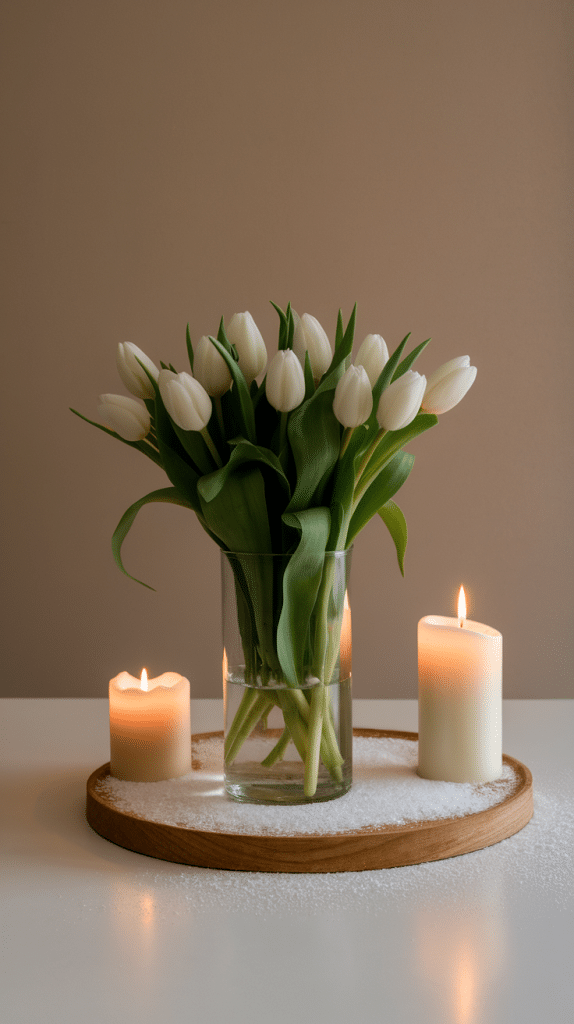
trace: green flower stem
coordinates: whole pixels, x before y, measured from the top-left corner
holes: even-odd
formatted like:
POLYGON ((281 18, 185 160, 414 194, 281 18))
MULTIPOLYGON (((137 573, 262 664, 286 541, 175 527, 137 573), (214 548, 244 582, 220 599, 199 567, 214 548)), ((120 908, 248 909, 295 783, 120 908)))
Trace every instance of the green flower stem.
MULTIPOLYGON (((323 578, 315 606, 317 610, 314 640, 314 673, 321 681, 324 692, 324 700, 320 749, 321 759, 334 778, 339 781, 342 777, 341 766, 344 761, 339 749, 331 715, 331 699, 329 691, 323 684, 330 684, 334 673, 340 646, 340 635, 342 620, 342 607, 333 624, 329 622, 329 604, 333 596, 333 586, 335 570, 334 560, 330 559, 324 570, 323 578)), ((311 780, 312 767, 309 761, 308 773, 311 780)), ((320 688, 316 686, 314 692, 320 688)), ((313 694, 311 701, 313 707, 313 694)))
MULTIPOLYGON (((329 715, 329 720, 326 731, 322 734, 320 752, 322 761, 333 776, 340 781, 341 777, 340 766, 344 763, 344 759, 340 753, 333 726, 329 715), (331 729, 327 728, 330 723, 331 729)), ((300 689, 291 689, 285 694, 292 699, 303 722, 304 727, 307 734, 311 711, 309 703, 300 689)), ((327 704, 331 702, 327 693, 327 704)))
POLYGON ((325 674, 325 661, 328 638, 327 639, 329 603, 331 599, 335 568, 333 559, 330 559, 324 569, 319 592, 315 603, 316 615, 313 649, 313 673, 322 683, 330 683, 332 672, 328 675, 325 674))
POLYGON ((327 707, 323 719, 323 734, 321 744, 321 748, 323 752, 323 742, 332 755, 332 759, 327 761, 322 752, 322 759, 334 780, 340 782, 342 779, 342 767, 344 760, 339 750, 334 728, 332 713, 332 708, 330 702, 329 694, 327 692, 327 707))
POLYGON ((287 436, 287 427, 289 415, 287 412, 281 412, 280 416, 279 439, 279 456, 286 444, 287 436))
MULTIPOLYGON (((301 691, 294 690, 290 691, 276 691, 276 696, 277 702, 281 708, 285 724, 289 731, 303 764, 306 760, 307 740, 307 731, 305 725, 300 716, 298 706, 290 698, 293 693, 298 693, 301 691)), ((307 704, 303 696, 302 701, 307 704)))
POLYGON ((351 427, 345 429, 342 442, 341 447, 339 454, 339 460, 343 457, 350 441, 355 428, 351 427))
POLYGON ((312 758, 309 754, 313 700, 313 692, 310 705, 300 689, 276 690, 268 691, 250 687, 245 691, 225 742, 225 762, 229 763, 234 760, 242 746, 260 720, 268 714, 275 703, 281 708, 285 724, 284 734, 262 764, 269 768, 282 756, 291 737, 302 761, 306 766, 304 785, 310 791, 305 795, 313 795, 317 786, 319 755, 334 780, 340 782, 342 778, 341 766, 344 760, 340 753, 333 725, 328 689, 318 684, 312 691, 323 691, 324 697, 315 698, 315 711, 319 709, 322 700, 324 705, 320 719, 314 724, 315 732, 313 736, 314 748, 312 758), (319 738, 319 747, 317 750, 317 734, 319 738))
POLYGON ((376 449, 362 477, 360 485, 360 494, 358 491, 353 506, 354 510, 367 489, 380 472, 401 449, 402 445, 407 443, 404 438, 397 443, 396 440, 392 447, 386 447, 381 455, 376 449))
POLYGON ((243 722, 234 739, 230 744, 225 758, 227 762, 232 762, 241 747, 253 730, 263 715, 267 714, 274 704, 274 700, 265 692, 260 692, 250 710, 243 720, 243 722))
POLYGON ((278 760, 282 760, 287 747, 291 738, 288 728, 285 727, 279 740, 265 759, 261 762, 263 767, 272 767, 278 760))
POLYGON ((159 451, 154 443, 152 443, 146 439, 139 442, 137 442, 134 446, 138 448, 142 453, 146 455, 159 466, 163 469, 164 467, 159 451))
POLYGON ((241 631, 245 662, 247 683, 254 682, 257 673, 265 684, 271 677, 281 681, 282 675, 276 649, 273 614, 274 602, 274 567, 272 561, 255 556, 251 564, 251 571, 247 575, 247 570, 242 566, 241 559, 230 558, 231 564, 236 580, 237 602, 243 601, 247 618, 241 631), (256 631, 245 634, 245 626, 252 622, 256 631))
MULTIPOLYGON (((305 767, 304 792, 307 797, 312 797, 317 788, 321 760, 335 781, 341 781, 344 759, 340 752, 334 726, 329 684, 335 671, 339 649, 342 614, 342 592, 333 594, 336 567, 332 558, 325 563, 312 617, 311 632, 314 658, 311 669, 317 683, 307 688, 291 687, 283 689, 249 686, 234 717, 225 746, 226 763, 234 759, 259 720, 265 719, 274 703, 282 710, 285 728, 281 738, 263 762, 264 767, 271 767, 283 754, 291 737, 305 767)), ((258 666, 257 675, 263 681, 272 678, 282 682, 282 674, 277 659, 272 615, 273 571, 256 560, 247 595, 242 588, 251 608, 257 633, 258 666)))
POLYGON ((204 427, 200 432, 203 439, 213 459, 218 467, 221 468, 223 464, 221 459, 209 434, 207 427, 204 427))
POLYGON ((307 756, 305 762, 304 795, 310 797, 314 796, 317 787, 321 741, 323 732, 323 718, 326 707, 326 700, 325 687, 323 683, 319 683, 313 689, 311 697, 307 744, 307 756))
POLYGON ((340 651, 341 633, 343 621, 344 606, 337 616, 332 622, 329 628, 329 634, 325 656, 325 677, 328 681, 332 678, 340 651))
POLYGON ((251 688, 246 688, 228 733, 225 740, 224 755, 226 760, 228 760, 228 753, 238 734, 242 728, 243 724, 258 696, 258 690, 251 688))
POLYGON ((275 577, 276 573, 281 571, 280 563, 282 559, 263 560, 257 559, 255 566, 255 583, 256 591, 253 602, 256 624, 260 643, 262 660, 269 666, 272 676, 279 682, 283 681, 283 675, 277 652, 276 641, 276 629, 273 612, 275 600, 274 601, 275 577), (274 566, 275 560, 278 564, 274 566))
POLYGON ((384 428, 381 428, 377 433, 364 455, 358 470, 355 481, 355 491, 354 496, 355 504, 357 503, 361 495, 357 496, 357 490, 360 485, 361 478, 376 448, 386 432, 384 428))

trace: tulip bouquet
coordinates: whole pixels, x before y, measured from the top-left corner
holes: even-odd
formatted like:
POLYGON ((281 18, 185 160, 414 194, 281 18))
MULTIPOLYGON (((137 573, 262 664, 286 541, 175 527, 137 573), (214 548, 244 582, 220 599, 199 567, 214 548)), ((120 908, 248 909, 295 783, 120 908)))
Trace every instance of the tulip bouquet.
POLYGON ((390 355, 381 335, 367 334, 351 363, 356 310, 345 327, 339 311, 333 350, 321 323, 307 313, 299 317, 289 304, 286 310, 274 305, 279 317, 279 348, 268 365, 264 341, 250 313, 236 314, 212 336, 203 336, 194 347, 187 328, 187 349, 191 372, 179 372, 162 362, 160 370, 135 344, 119 344, 116 364, 124 385, 133 396, 101 395, 97 427, 146 455, 165 470, 171 485, 148 493, 125 512, 112 537, 113 554, 122 572, 121 546, 140 509, 149 502, 171 502, 193 510, 205 530, 224 552, 234 573, 238 620, 244 659, 243 694, 226 737, 225 764, 231 764, 248 737, 276 705, 283 711, 284 732, 262 763, 269 768, 281 759, 290 740, 304 765, 304 798, 314 798, 321 763, 334 780, 340 779, 342 759, 334 729, 328 688, 339 662, 345 591, 326 553, 347 551, 366 523, 377 513, 390 532, 402 573, 407 540, 406 518, 392 499, 411 471, 415 457, 403 450, 415 437, 438 422, 438 416, 459 403, 477 374, 467 355, 451 360, 427 378, 410 368, 431 339, 424 341, 403 357, 409 334, 390 355), (240 555, 284 554, 279 569, 247 572, 240 555), (261 384, 255 380, 268 367, 261 384))

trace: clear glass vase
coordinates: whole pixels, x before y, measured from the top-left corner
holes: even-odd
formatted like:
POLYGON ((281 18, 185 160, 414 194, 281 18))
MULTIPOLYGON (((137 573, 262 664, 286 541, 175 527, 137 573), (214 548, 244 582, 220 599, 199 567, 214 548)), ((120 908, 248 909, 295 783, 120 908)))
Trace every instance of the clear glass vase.
POLYGON ((256 803, 294 804, 328 800, 345 794, 352 784, 351 610, 348 597, 351 550, 325 553, 319 560, 312 551, 308 560, 280 554, 252 554, 221 552, 222 576, 224 731, 224 776, 226 792, 237 801, 256 803))

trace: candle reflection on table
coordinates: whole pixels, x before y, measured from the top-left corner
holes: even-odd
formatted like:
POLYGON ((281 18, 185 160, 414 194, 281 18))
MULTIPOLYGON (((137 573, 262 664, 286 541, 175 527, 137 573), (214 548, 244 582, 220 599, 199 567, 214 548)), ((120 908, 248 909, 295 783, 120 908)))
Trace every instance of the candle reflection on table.
POLYGON ((417 971, 439 1004, 440 1017, 444 1024, 476 1024, 487 1019, 491 990, 505 963, 506 941, 505 917, 500 880, 490 878, 483 891, 472 893, 461 903, 436 898, 425 902, 417 911, 415 920, 417 971))

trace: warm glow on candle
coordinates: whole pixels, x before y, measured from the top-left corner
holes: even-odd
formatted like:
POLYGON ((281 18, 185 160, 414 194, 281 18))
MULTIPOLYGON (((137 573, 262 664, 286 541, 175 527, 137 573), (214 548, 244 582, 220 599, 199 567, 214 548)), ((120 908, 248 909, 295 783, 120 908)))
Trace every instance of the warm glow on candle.
POLYGON ((452 782, 489 782, 499 778, 502 772, 501 723, 502 709, 502 636, 497 630, 468 618, 464 590, 460 587, 457 617, 427 616, 420 620, 418 626, 419 705, 419 774, 424 778, 452 782))
POLYGON ((177 673, 167 672, 156 678, 149 678, 144 668, 139 679, 124 671, 109 682, 110 738, 110 774, 117 778, 137 782, 153 782, 182 776, 191 770, 190 688, 188 680, 177 673))
POLYGON ((467 612, 465 595, 464 590, 462 585, 461 585, 458 597, 458 614, 459 624, 461 628, 463 627, 466 617, 467 612))

